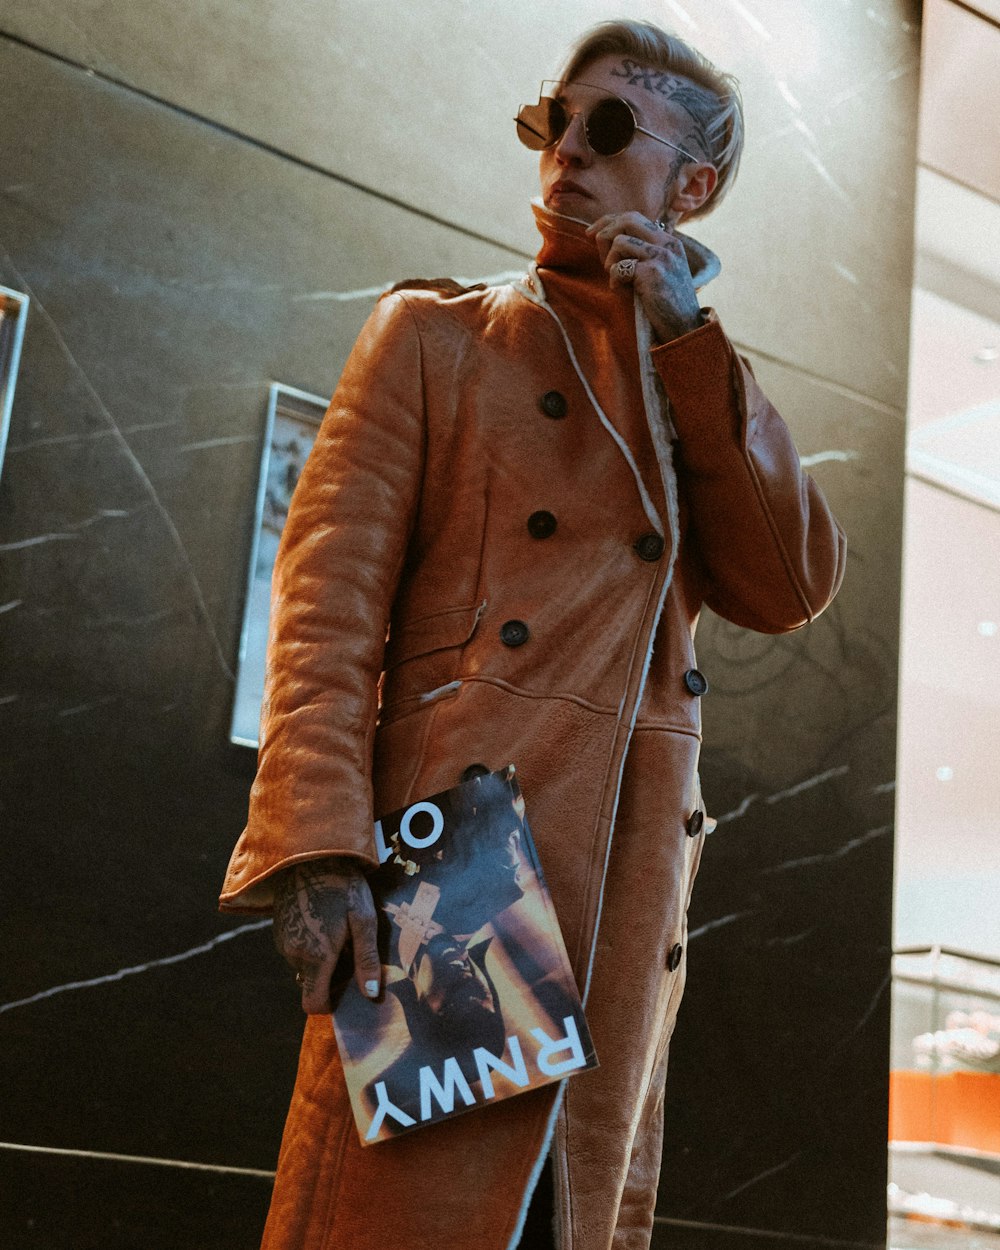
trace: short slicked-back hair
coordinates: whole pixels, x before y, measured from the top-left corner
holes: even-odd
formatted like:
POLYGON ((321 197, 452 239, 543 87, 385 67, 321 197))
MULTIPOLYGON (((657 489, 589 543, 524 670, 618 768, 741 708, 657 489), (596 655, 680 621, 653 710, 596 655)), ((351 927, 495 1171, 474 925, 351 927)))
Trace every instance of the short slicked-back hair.
POLYGON ((705 155, 717 170, 718 182, 711 196, 687 217, 692 218, 706 215, 719 203, 735 180, 743 147, 744 133, 742 102, 737 81, 732 75, 720 71, 701 53, 686 42, 650 23, 630 20, 613 20, 600 23, 583 34, 570 49, 559 77, 564 81, 578 79, 588 64, 606 55, 617 55, 634 61, 637 65, 684 76, 705 90, 718 104, 710 113, 704 132, 710 150, 705 155))

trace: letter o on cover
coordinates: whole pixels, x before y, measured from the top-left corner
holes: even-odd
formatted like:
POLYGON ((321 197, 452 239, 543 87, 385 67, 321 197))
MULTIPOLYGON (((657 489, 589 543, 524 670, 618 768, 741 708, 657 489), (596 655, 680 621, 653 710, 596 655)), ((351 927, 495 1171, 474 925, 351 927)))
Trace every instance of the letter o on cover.
POLYGON ((444 829, 444 818, 439 808, 434 804, 422 801, 414 804, 406 810, 400 822, 400 836, 405 843, 415 849, 424 849, 437 841, 444 829), (411 832, 411 824, 413 817, 420 813, 425 813, 431 816, 433 822, 431 832, 422 838, 411 832))

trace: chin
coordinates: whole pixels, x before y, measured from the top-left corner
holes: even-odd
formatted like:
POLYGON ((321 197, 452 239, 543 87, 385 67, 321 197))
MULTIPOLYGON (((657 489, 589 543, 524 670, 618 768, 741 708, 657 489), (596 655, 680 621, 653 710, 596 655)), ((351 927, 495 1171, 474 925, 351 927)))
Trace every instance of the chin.
POLYGON ((597 220, 602 214, 586 197, 572 195, 557 195, 543 200, 550 211, 591 223, 597 220))

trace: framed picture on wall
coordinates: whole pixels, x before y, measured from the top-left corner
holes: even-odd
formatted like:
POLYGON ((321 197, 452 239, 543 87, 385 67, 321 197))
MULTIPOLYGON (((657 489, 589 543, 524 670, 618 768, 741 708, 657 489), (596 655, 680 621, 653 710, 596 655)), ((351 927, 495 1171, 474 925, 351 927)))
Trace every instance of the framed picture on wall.
POLYGON ((230 738, 235 744, 258 747, 259 716, 263 694, 272 574, 278 545, 294 489, 315 439, 329 400, 274 382, 270 388, 267 418, 258 484, 254 529, 240 646, 230 738))
POLYGON ((28 296, 0 285, 0 473, 3 465, 22 343, 26 324, 29 300, 28 296))

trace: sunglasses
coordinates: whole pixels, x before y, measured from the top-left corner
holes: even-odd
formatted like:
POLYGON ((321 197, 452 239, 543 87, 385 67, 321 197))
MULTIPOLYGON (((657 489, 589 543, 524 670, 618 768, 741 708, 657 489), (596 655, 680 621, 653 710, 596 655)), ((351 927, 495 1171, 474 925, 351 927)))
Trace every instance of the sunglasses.
MULTIPOLYGON (((630 104, 621 97, 606 94, 586 111, 580 110, 583 117, 586 142, 595 155, 613 156, 621 153, 629 146, 637 133, 643 134, 679 152, 695 163, 700 159, 674 143, 639 125, 630 104)), ((560 98, 546 94, 546 88, 563 86, 561 81, 547 80, 542 83, 538 104, 522 106, 515 118, 519 140, 529 149, 538 151, 550 148, 562 138, 576 114, 570 112, 560 98)), ((571 85, 603 90, 590 84, 575 82, 571 85)))

